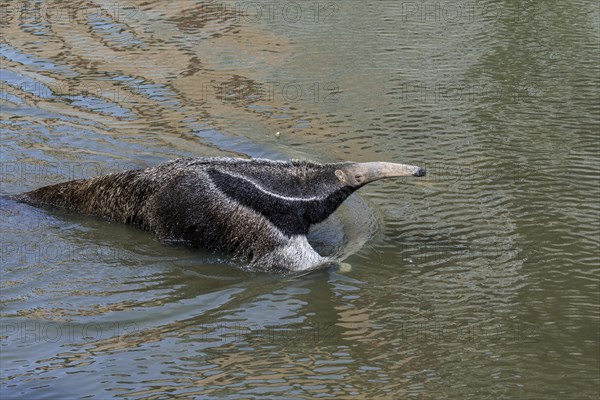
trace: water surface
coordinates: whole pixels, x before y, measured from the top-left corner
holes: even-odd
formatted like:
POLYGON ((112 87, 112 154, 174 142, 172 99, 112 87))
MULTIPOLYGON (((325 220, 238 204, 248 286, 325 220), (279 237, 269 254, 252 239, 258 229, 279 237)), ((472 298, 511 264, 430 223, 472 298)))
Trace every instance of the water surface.
POLYGON ((65 212, 42 210, 1 199, 1 398, 266 398, 522 398, 597 399, 599 395, 599 237, 600 20, 598 4, 590 1, 532 4, 525 2, 349 2, 177 2, 173 5, 158 1, 45 3, 30 1, 3 4, 0 50, 1 118, 1 194, 13 194, 56 182, 147 166, 181 156, 228 156, 400 162, 427 166, 428 177, 377 182, 365 187, 311 237, 323 252, 341 244, 350 272, 332 268, 302 276, 284 277, 241 271, 229 258, 190 248, 164 246, 139 229, 65 212))

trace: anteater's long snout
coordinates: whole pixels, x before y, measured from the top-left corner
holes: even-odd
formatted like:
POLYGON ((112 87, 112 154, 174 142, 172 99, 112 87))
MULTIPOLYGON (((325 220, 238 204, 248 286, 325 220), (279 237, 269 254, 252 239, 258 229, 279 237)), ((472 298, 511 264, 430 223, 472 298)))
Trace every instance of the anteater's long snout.
POLYGON ((368 182, 384 178, 399 177, 409 177, 407 176, 421 177, 426 175, 426 171, 423 167, 405 164, 385 162, 369 162, 367 163, 359 164, 365 172, 365 177, 368 182))
POLYGON ((396 177, 422 177, 426 175, 426 171, 423 167, 405 164, 385 162, 369 162, 365 163, 351 163, 344 168, 344 172, 339 177, 353 186, 359 187, 369 183, 380 179, 396 177))

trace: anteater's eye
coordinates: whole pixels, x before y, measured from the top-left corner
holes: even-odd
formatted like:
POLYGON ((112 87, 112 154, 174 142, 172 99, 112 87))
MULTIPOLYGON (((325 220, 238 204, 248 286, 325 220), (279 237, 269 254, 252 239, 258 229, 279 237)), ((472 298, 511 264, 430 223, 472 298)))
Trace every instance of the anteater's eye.
POLYGON ((355 174, 355 179, 357 182, 361 182, 363 178, 362 175, 358 174, 356 176, 355 174))

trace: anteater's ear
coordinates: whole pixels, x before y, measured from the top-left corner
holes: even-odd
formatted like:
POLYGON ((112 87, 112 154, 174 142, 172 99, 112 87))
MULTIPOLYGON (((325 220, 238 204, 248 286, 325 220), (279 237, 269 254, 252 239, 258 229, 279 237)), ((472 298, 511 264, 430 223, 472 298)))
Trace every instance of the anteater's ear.
POLYGON ((337 169, 335 172, 336 177, 343 183, 347 183, 346 181, 346 177, 345 173, 341 170, 337 169))

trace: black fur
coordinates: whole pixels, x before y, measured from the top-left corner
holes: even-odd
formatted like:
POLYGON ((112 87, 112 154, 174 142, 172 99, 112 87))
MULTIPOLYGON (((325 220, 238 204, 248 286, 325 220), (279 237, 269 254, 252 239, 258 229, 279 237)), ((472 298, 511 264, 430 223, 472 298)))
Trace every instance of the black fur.
MULTIPOLYGON (((320 222, 327 218, 352 192, 349 187, 344 186, 332 191, 322 200, 306 200, 296 201, 270 196, 257 189, 254 185, 249 182, 219 171, 219 169, 212 168, 207 171, 210 178, 225 195, 245 206, 254 210, 262 215, 284 234, 288 236, 307 234, 311 224, 320 222)), ((330 171, 322 171, 327 173, 330 171)))

